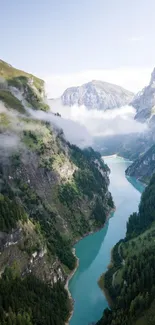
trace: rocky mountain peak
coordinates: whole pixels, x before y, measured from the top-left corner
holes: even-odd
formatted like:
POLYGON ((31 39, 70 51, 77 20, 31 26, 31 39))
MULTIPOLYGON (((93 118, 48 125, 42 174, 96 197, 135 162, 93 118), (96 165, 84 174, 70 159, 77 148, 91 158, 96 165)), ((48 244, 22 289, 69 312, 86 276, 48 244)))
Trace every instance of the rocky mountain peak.
POLYGON ((117 85, 97 80, 92 80, 92 81, 77 87, 73 87, 66 89, 62 96, 61 97, 62 104, 65 105, 70 106, 77 105, 79 106, 84 105, 89 109, 105 110, 110 109, 117 108, 127 104, 131 101, 134 95, 133 93, 117 85))
POLYGON ((137 113, 135 117, 135 119, 139 120, 141 122, 149 122, 149 125, 155 113, 155 67, 151 75, 150 83, 137 94, 136 95, 133 99, 131 103, 132 106, 136 109, 137 113))
POLYGON ((151 77, 150 84, 155 83, 155 67, 152 72, 151 77))

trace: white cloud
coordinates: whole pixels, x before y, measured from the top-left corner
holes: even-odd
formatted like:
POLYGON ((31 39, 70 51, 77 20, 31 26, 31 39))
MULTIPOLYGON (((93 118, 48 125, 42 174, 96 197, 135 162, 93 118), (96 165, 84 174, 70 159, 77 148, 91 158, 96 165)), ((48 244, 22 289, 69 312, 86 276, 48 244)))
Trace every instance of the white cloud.
POLYGON ((78 121, 67 118, 61 118, 51 113, 47 113, 42 111, 35 111, 31 109, 27 109, 33 118, 50 122, 52 124, 51 125, 63 130, 66 140, 70 142, 71 143, 83 148, 85 147, 92 146, 93 140, 92 142, 92 137, 87 129, 83 124, 78 122, 78 121))
POLYGON ((98 80, 105 81, 119 85, 125 88, 134 92, 138 92, 141 89, 148 84, 153 67, 144 68, 124 67, 117 68, 119 69, 91 70, 83 71, 71 74, 57 74, 42 76, 46 83, 46 91, 49 98, 55 98, 60 97, 67 87, 78 86, 83 84, 92 80, 98 80))
POLYGON ((64 119, 71 120, 86 128, 88 133, 93 137, 96 136, 103 136, 119 134, 124 134, 137 133, 142 132, 146 130, 146 125, 138 122, 134 119, 135 113, 135 109, 130 106, 126 106, 119 108, 114 109, 105 111, 97 110, 89 110, 84 106, 71 106, 73 107, 62 106, 59 100, 55 101, 50 101, 51 110, 54 112, 59 112, 64 119))

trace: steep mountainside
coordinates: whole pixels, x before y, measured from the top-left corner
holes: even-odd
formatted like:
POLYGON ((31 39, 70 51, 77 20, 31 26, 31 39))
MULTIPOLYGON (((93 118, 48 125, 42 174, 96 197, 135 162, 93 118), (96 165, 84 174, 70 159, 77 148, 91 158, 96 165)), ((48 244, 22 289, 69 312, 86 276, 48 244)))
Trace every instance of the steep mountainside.
POLYGON ((140 151, 136 159, 131 166, 127 169, 126 174, 130 176, 134 176, 138 178, 142 181, 148 183, 151 177, 155 170, 154 168, 155 164, 154 165, 154 160, 155 146, 154 148, 155 137, 154 133, 155 129, 155 68, 152 73, 150 82, 148 86, 144 88, 141 92, 137 94, 131 103, 136 109, 137 111, 135 118, 141 122, 144 122, 148 124, 148 130, 144 138, 144 145, 140 151))
POLYGON ((96 325, 155 325, 155 287, 154 283, 155 273, 155 254, 154 256, 155 244, 155 176, 153 176, 148 186, 143 193, 139 207, 138 213, 133 213, 130 217, 127 226, 127 231, 125 239, 118 242, 114 247, 112 253, 112 261, 108 271, 104 274, 100 280, 100 284, 106 291, 112 308, 105 310, 102 318, 96 325))
POLYGON ((152 145, 150 149, 143 154, 137 159, 133 162, 133 164, 128 167, 126 171, 126 175, 131 176, 133 176, 137 178, 143 182, 147 183, 149 182, 151 177, 155 171, 155 145, 152 145))
POLYGON ((131 102, 131 105, 136 108, 137 113, 135 117, 135 119, 140 120, 138 121, 144 122, 148 121, 149 125, 151 123, 152 125, 152 119, 154 115, 155 111, 155 68, 152 73, 150 82, 148 86, 146 87, 135 96, 131 102))
POLYGON ((49 108, 45 102, 45 98, 44 81, 32 75, 20 70, 16 69, 4 61, 0 60, 0 99, 7 105, 12 107, 21 112, 25 111, 24 110, 24 106, 30 107, 34 109, 48 110, 49 108))
POLYGON ((150 148, 150 147, 153 143, 152 135, 151 135, 147 132, 143 132, 145 133, 138 133, 140 134, 134 133, 122 135, 99 137, 94 138, 94 141, 93 148, 101 153, 103 156, 117 154, 133 161, 134 160, 138 158, 143 153, 150 148))
POLYGON ((100 154, 90 148, 83 150, 65 141, 62 130, 58 129, 47 122, 32 118, 29 108, 48 110, 48 106, 44 102, 44 89, 42 80, 18 70, 1 61, 0 75, 1 79, 0 102, 0 266, 0 293, 0 321, 1 325, 18 325, 22 324, 29 325, 49 324, 56 325, 63 325, 68 318, 70 309, 67 293, 64 287, 67 276, 76 265, 76 260, 71 248, 74 241, 91 231, 96 229, 104 224, 107 216, 113 207, 113 201, 108 190, 109 180, 109 170, 102 160, 100 154))
POLYGON ((90 82, 78 87, 73 87, 66 89, 66 90, 61 97, 61 100, 64 105, 72 106, 73 105, 84 105, 89 109, 93 109, 104 110, 111 109, 125 105, 130 103, 134 95, 134 94, 127 90, 119 86, 115 85, 105 82, 94 80, 90 82))

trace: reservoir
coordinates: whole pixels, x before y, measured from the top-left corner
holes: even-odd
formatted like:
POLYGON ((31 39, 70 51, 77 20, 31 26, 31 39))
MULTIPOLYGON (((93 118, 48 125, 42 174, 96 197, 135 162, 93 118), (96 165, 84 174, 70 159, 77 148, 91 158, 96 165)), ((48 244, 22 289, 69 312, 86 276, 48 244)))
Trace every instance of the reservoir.
POLYGON ((101 318, 103 311, 108 305, 107 301, 97 282, 101 274, 105 272, 110 261, 110 253, 113 246, 122 238, 124 238, 126 231, 126 223, 131 213, 138 210, 141 194, 144 189, 144 186, 133 178, 125 176, 125 169, 132 163, 120 157, 107 157, 103 160, 107 163, 111 170, 110 177, 110 185, 109 189, 111 192, 116 207, 116 211, 111 216, 103 229, 84 238, 75 245, 76 254, 79 259, 79 266, 69 283, 69 289, 74 300, 74 312, 69 325, 87 325, 97 321, 101 318))

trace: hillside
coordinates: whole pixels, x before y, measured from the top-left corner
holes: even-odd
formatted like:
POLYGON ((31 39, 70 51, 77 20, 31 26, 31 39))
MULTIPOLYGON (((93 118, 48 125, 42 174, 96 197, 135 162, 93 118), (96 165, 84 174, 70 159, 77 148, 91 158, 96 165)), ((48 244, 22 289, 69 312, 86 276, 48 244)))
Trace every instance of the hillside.
POLYGON ((140 146, 140 150, 138 154, 135 158, 136 158, 132 165, 127 169, 126 174, 130 176, 134 176, 143 182, 148 183, 155 170, 154 157, 155 152, 154 139, 155 117, 154 113, 155 105, 155 68, 152 73, 149 85, 144 88, 143 90, 136 95, 131 103, 136 109, 137 112, 135 116, 135 119, 148 125, 148 129, 147 133, 143 137, 143 145, 140 146))
POLYGON ((17 69, 13 67, 4 61, 0 60, 0 99, 7 105, 12 107, 12 108, 16 107, 20 111, 24 111, 24 105, 30 107, 34 109, 48 110, 49 108, 45 102, 45 98, 44 81, 34 76, 33 75, 17 69))
POLYGON ((143 89, 137 94, 136 95, 131 102, 131 105, 136 109, 137 113, 135 117, 135 119, 136 119, 142 122, 146 122, 147 121, 152 127, 152 123, 154 119, 155 105, 155 67, 153 71, 153 73, 152 71, 150 82, 148 86, 147 86, 143 89))
POLYGON ((100 282, 101 287, 105 289, 111 305, 112 309, 106 309, 101 320, 96 325, 130 325, 153 325, 155 322, 155 313, 154 309, 155 301, 155 288, 154 284, 155 268, 155 258, 154 254, 155 244, 154 238, 155 232, 155 176, 153 176, 148 186, 142 195, 138 213, 133 213, 130 217, 127 226, 127 231, 125 239, 118 242, 114 247, 112 253, 111 265, 109 266, 109 270, 101 277, 100 282))
POLYGON ((153 143, 152 135, 147 132, 148 131, 141 133, 135 133, 115 135, 108 136, 102 137, 95 137, 94 140, 93 147, 94 149, 99 151, 103 156, 106 155, 118 154, 119 156, 123 156, 124 158, 129 159, 133 161, 138 158, 143 153, 150 148, 153 143))
POLYGON ((110 109, 116 108, 130 103, 134 95, 134 94, 127 90, 119 86, 115 85, 106 82, 94 80, 90 82, 89 82, 78 87, 73 87, 66 89, 62 96, 61 95, 61 100, 63 105, 69 105, 67 106, 77 105, 79 106, 84 105, 89 109, 105 110, 110 109))
POLYGON ((76 260, 72 250, 72 244, 87 233, 103 226, 109 213, 113 207, 113 201, 108 190, 109 180, 109 170, 101 158, 100 154, 90 148, 82 150, 66 141, 61 130, 47 122, 32 118, 30 109, 48 109, 43 97, 44 91, 44 85, 42 80, 18 70, 1 61, 0 76, 1 80, 0 115, 0 272, 1 276, 0 283, 0 310, 0 321, 2 325, 16 324, 35 325, 43 324, 63 325, 67 321, 71 308, 67 293, 64 288, 68 274, 75 268, 76 260), (13 79, 17 77, 16 82, 12 84, 13 79))
POLYGON ((153 145, 153 146, 143 154, 137 159, 128 167, 126 171, 126 175, 131 176, 133 176, 137 178, 141 181, 145 183, 149 183, 150 180, 155 171, 155 145, 153 145))

